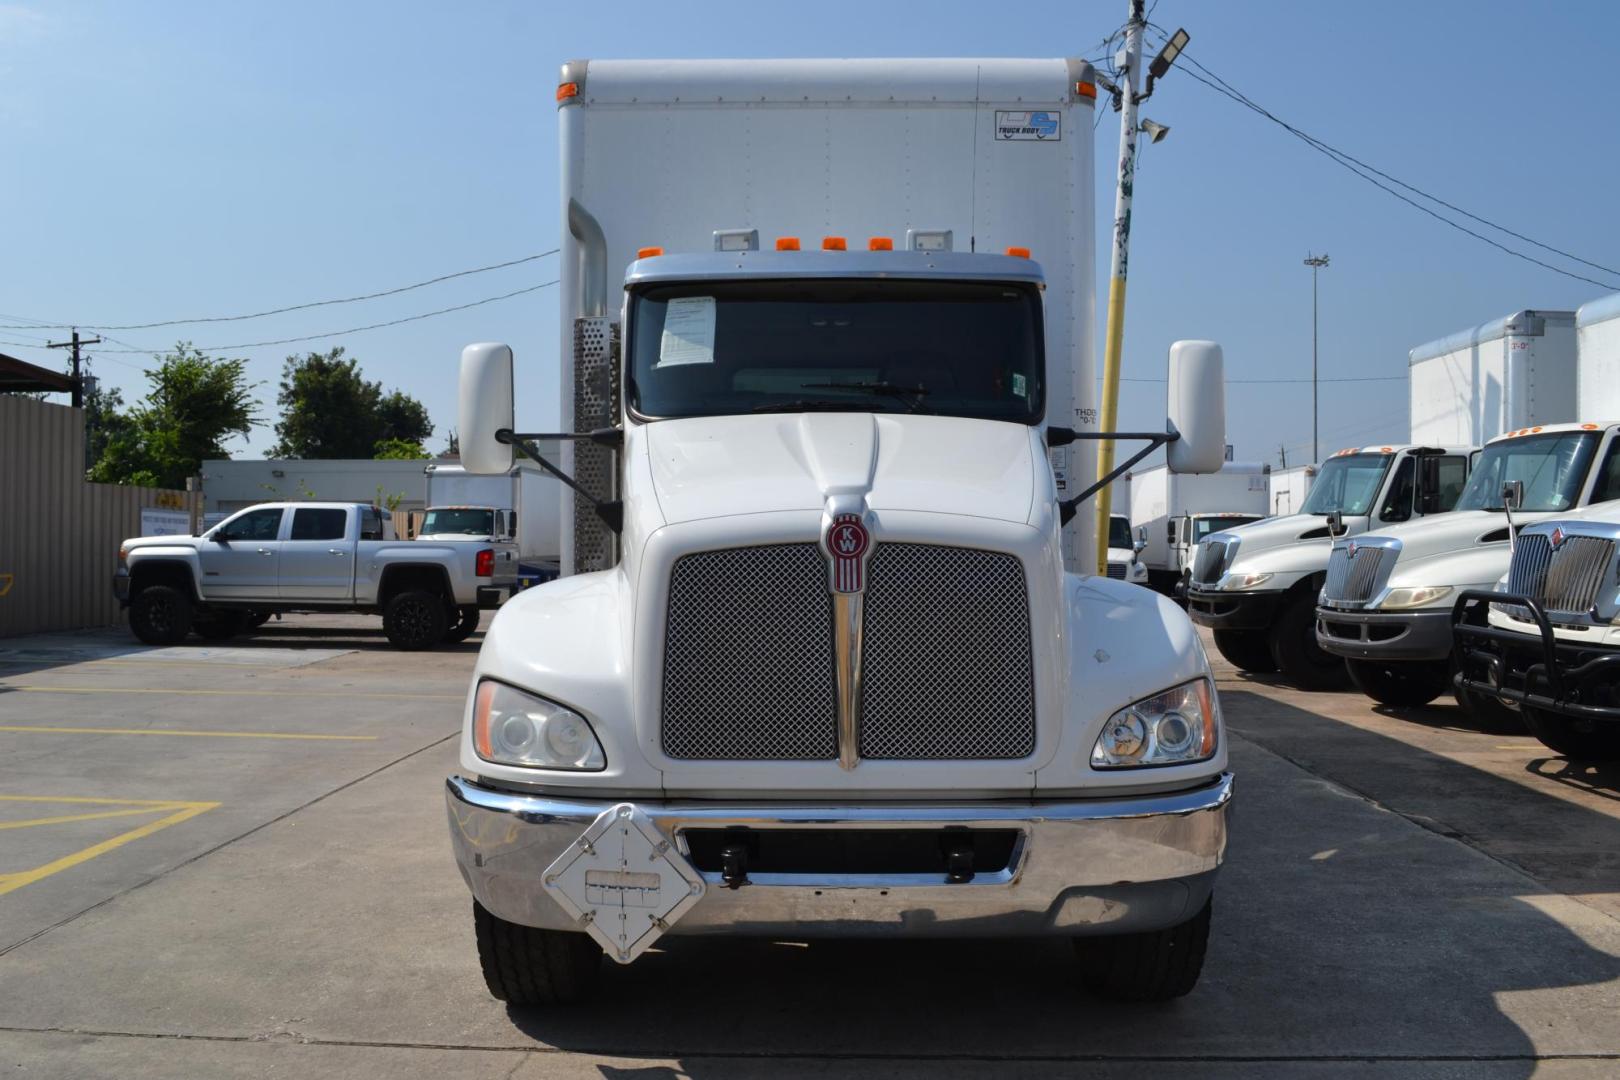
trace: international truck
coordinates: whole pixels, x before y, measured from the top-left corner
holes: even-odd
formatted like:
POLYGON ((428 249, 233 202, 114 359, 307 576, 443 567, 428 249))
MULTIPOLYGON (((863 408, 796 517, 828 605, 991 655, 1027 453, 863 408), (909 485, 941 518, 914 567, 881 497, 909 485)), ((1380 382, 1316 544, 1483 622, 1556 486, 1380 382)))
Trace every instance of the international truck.
POLYGON ((1223 532, 1268 516, 1268 465, 1227 461, 1217 473, 1185 475, 1174 472, 1164 465, 1134 472, 1131 478, 1131 520, 1143 545, 1137 556, 1147 571, 1150 587, 1169 596, 1185 586, 1199 544, 1212 533, 1223 532))
POLYGON ((1348 543, 1364 533, 1450 511, 1463 492, 1476 448, 1499 435, 1571 420, 1576 410, 1574 312, 1525 310, 1417 347, 1409 352, 1409 416, 1413 443, 1344 450, 1322 464, 1299 515, 1275 519, 1209 538, 1201 548, 1189 590, 1193 619, 1216 630, 1216 645, 1239 668, 1259 672, 1280 671, 1298 687, 1320 689, 1341 687, 1350 675, 1341 655, 1322 648, 1315 614, 1335 539, 1348 543))
MULTIPOLYGON (((417 539, 450 541, 469 537, 507 540, 518 547, 518 574, 526 585, 557 576, 561 552, 561 484, 530 461, 519 462, 504 476, 483 476, 469 473, 459 464, 431 464, 426 467, 425 509, 417 539)), ((553 444, 540 449, 554 459, 557 447, 553 444)))
MULTIPOLYGON (((1028 935, 1072 939, 1084 985, 1114 997, 1157 1001, 1189 992, 1203 964, 1232 788, 1219 701, 1195 628, 1167 598, 1095 573, 1090 495, 1095 439, 1092 142, 1097 80, 1082 60, 569 61, 559 76, 562 248, 564 575, 506 603, 487 631, 464 710, 459 764, 444 792, 455 859, 473 896, 472 919, 486 984, 497 999, 536 1006, 587 995, 603 958, 630 964, 664 934, 943 938, 1028 935)), ((1177 342, 1171 353, 1169 430, 1132 434, 1117 475, 1161 443, 1184 472, 1218 469, 1224 442, 1220 347, 1210 342, 1177 342)), ((463 350, 459 422, 463 460, 470 472, 504 474, 541 434, 515 431, 511 349, 489 342, 463 350)))

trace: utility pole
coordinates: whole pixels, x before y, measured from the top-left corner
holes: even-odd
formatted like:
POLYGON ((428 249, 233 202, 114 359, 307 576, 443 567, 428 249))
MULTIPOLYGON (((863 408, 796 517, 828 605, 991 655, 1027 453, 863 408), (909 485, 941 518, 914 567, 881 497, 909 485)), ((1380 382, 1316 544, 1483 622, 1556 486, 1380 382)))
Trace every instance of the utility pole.
POLYGON ((1320 463, 1318 436, 1318 293, 1317 279, 1319 270, 1329 265, 1329 256, 1325 252, 1321 257, 1308 254, 1303 264, 1312 268, 1313 293, 1313 346, 1312 359, 1313 445, 1312 463, 1320 463))
POLYGON ((47 348, 71 348, 71 370, 73 382, 72 395, 72 406, 77 409, 83 407, 83 390, 81 374, 81 346, 101 343, 102 339, 98 337, 83 340, 76 328, 72 332, 71 341, 58 343, 47 343, 47 348))

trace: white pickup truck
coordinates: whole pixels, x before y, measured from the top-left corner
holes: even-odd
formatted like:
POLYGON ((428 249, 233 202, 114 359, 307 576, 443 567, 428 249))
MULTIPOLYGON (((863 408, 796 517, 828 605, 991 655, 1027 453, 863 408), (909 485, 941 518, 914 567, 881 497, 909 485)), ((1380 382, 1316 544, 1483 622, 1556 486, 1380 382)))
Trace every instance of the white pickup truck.
POLYGON ((208 640, 225 640, 261 623, 271 614, 296 611, 380 613, 390 642, 400 649, 415 650, 464 639, 478 627, 481 609, 497 607, 516 590, 516 547, 499 541, 422 543, 395 540, 386 512, 364 504, 305 502, 260 504, 240 511, 199 536, 159 536, 128 539, 120 547, 113 585, 115 594, 128 611, 131 629, 142 642, 158 645, 178 644, 192 632, 208 640))

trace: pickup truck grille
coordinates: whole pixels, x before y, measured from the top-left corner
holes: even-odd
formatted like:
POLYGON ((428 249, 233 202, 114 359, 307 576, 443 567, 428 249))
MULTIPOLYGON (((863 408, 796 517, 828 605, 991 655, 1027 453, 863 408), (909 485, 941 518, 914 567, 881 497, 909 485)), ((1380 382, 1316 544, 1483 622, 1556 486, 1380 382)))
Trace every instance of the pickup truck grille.
MULTIPOLYGON (((1555 551, 1548 533, 1526 531, 1516 539, 1506 591, 1535 598, 1549 613, 1584 615, 1592 608, 1598 591, 1614 558, 1615 544, 1608 538, 1574 535, 1567 536, 1555 551)), ((1529 612, 1515 605, 1504 605, 1505 609, 1517 617, 1528 618, 1529 612)))
POLYGON ((1362 604, 1371 598, 1380 581, 1380 572, 1387 557, 1394 557, 1399 553, 1393 549, 1356 544, 1356 554, 1351 558, 1349 545, 1335 546, 1330 555, 1323 592, 1323 599, 1329 603, 1346 604, 1362 604))
MULTIPOLYGON (((835 760, 837 753, 832 604, 825 559, 816 543, 730 549, 683 556, 672 567, 664 653, 661 740, 665 755, 682 760, 835 760)), ((913 760, 1014 759, 1028 756, 1035 748, 1034 676, 1028 599, 1022 565, 1015 556, 966 548, 879 542, 869 560, 864 612, 864 684, 859 752, 864 759, 913 760)))

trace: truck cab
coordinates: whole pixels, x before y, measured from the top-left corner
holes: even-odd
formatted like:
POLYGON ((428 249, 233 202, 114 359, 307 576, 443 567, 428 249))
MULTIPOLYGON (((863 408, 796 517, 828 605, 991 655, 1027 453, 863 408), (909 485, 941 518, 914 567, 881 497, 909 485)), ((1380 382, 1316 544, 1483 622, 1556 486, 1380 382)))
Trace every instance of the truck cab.
POLYGON ((1376 526, 1429 517, 1452 510, 1467 481, 1474 448, 1383 445, 1344 449, 1323 462, 1299 514, 1265 520, 1208 536, 1198 547, 1187 589, 1189 614, 1196 623, 1213 629, 1216 646, 1227 660, 1244 671, 1280 671, 1301 688, 1326 689, 1340 685, 1345 675, 1342 658, 1321 650, 1315 632, 1317 598, 1324 583, 1334 539, 1361 535, 1376 526))
POLYGON ((1140 562, 1137 539, 1133 534, 1128 516, 1121 514, 1111 514, 1106 569, 1107 576, 1117 580, 1125 580, 1144 585, 1148 583, 1147 567, 1140 562))
MULTIPOLYGON (((1458 594, 1492 588, 1508 569, 1514 529, 1620 498, 1620 423, 1551 424, 1510 432, 1489 442, 1475 464, 1467 486, 1451 512, 1335 541, 1317 610, 1317 640, 1324 652, 1345 658, 1354 685, 1372 698, 1388 705, 1421 705, 1452 689, 1452 615, 1458 594), (1502 493, 1511 484, 1522 485, 1518 506, 1509 509, 1502 493)), ((1495 698, 1462 691, 1458 700, 1472 711, 1493 715, 1501 711, 1495 698)))

